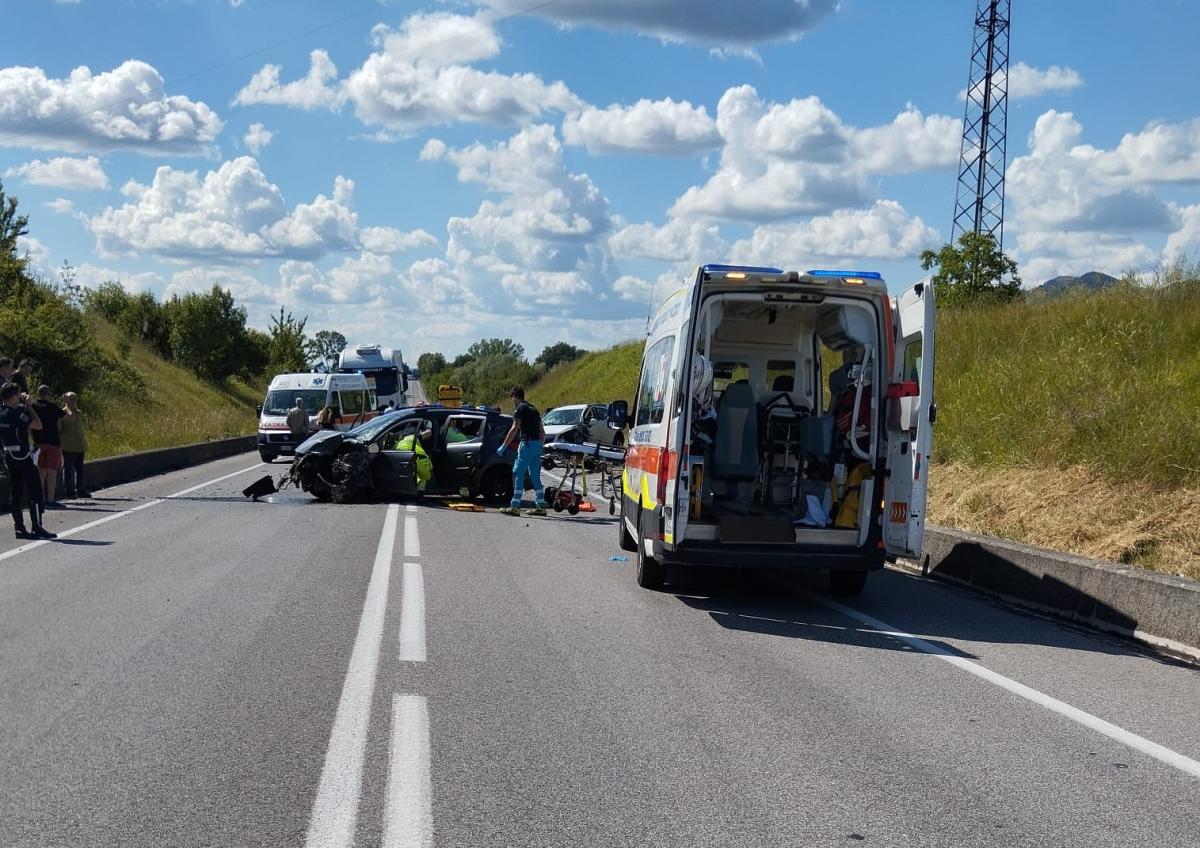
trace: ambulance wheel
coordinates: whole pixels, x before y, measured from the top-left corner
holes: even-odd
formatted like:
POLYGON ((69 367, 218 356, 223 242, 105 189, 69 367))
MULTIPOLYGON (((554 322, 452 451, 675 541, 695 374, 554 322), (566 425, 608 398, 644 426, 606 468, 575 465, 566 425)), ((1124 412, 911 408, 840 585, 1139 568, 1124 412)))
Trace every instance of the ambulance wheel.
POLYGON ((636 577, 638 585, 645 589, 659 591, 664 588, 666 580, 666 565, 645 552, 645 541, 647 537, 644 532, 644 521, 639 520, 639 537, 636 544, 637 562, 637 573, 636 577))
POLYGON ((865 570, 840 570, 830 572, 830 589, 833 594, 842 597, 857 597, 863 593, 869 572, 865 570))

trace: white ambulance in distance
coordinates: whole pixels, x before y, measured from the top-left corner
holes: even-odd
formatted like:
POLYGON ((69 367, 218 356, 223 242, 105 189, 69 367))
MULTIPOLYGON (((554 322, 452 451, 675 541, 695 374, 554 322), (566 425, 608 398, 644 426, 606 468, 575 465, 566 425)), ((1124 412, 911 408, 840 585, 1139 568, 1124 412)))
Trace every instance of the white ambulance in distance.
POLYGON ((299 397, 309 414, 309 433, 317 430, 317 415, 326 406, 332 407, 335 417, 335 426, 340 430, 348 430, 376 416, 376 402, 365 377, 359 374, 299 373, 277 375, 271 381, 264 402, 259 406, 258 448, 263 462, 270 462, 282 454, 291 454, 303 439, 298 440, 293 437, 285 419, 299 397))
POLYGON ((619 529, 621 547, 637 554, 637 580, 644 588, 662 588, 669 566, 708 565, 829 571, 833 592, 849 596, 862 592, 869 571, 881 567, 886 557, 920 557, 933 420, 934 290, 928 278, 893 299, 877 273, 844 271, 785 272, 774 268, 709 265, 699 268, 693 283, 670 294, 651 319, 633 406, 619 400, 610 407, 609 426, 630 428, 619 529))

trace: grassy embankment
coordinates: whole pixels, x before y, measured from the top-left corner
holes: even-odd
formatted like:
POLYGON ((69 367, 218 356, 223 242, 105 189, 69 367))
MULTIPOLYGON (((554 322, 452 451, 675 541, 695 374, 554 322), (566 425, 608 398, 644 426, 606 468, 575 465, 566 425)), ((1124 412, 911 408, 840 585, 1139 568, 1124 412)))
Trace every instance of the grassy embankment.
MULTIPOLYGON (((939 407, 929 508, 931 520, 950 526, 1200 578, 1200 280, 1149 289, 1122 285, 1100 294, 1078 294, 983 309, 941 312, 938 328, 937 398, 939 407)), ((641 353, 640 341, 616 346, 554 370, 531 389, 531 399, 539 406, 632 397, 641 353)))
MULTIPOLYGON (((134 343, 125 359, 145 380, 148 398, 131 402, 121 398, 81 397, 80 402, 88 416, 89 459, 143 450, 186 444, 252 433, 256 430, 255 404, 262 400, 263 391, 232 380, 226 387, 218 387, 199 379, 190 372, 163 359, 143 345, 134 343)), ((98 344, 102 349, 115 357, 119 356, 118 331, 111 325, 98 319, 94 321, 98 344)), ((55 386, 56 393, 70 388, 55 386)))

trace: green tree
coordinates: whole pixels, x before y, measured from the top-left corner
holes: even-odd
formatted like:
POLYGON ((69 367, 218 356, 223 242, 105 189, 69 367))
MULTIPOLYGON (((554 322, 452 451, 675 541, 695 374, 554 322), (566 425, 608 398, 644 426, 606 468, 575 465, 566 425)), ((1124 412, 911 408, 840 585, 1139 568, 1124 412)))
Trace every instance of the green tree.
POLYGON ((127 296, 123 307, 116 322, 123 338, 129 341, 143 341, 164 358, 171 357, 170 326, 165 306, 157 301, 152 293, 143 292, 136 295, 127 296))
POLYGON ((5 254, 15 258, 17 254, 17 238, 28 234, 28 217, 17 213, 18 203, 17 198, 5 195, 2 181, 0 181, 0 254, 5 254))
POLYGON ((281 306, 278 316, 272 316, 270 329, 269 369, 273 374, 303 372, 309 369, 308 361, 309 343, 304 332, 307 318, 296 319, 281 306))
POLYGON ((182 297, 176 296, 164 306, 170 325, 170 343, 173 359, 199 376, 214 382, 221 382, 241 372, 246 326, 246 310, 237 306, 231 293, 215 284, 208 293, 188 293, 182 297))
POLYGON ((130 301, 130 296, 123 286, 117 281, 105 281, 95 288, 85 292, 84 299, 84 311, 98 315, 111 323, 117 324, 130 301))
POLYGON ((586 351, 562 341, 545 347, 533 364, 547 371, 559 364, 573 361, 583 355, 586 351))
POLYGON ((335 369, 339 355, 347 346, 347 338, 339 332, 330 330, 321 330, 315 334, 310 345, 310 353, 317 360, 323 363, 327 369, 331 371, 335 369))
POLYGON ((524 360, 525 352, 523 346, 510 339, 489 338, 480 340, 469 347, 465 355, 469 360, 473 360, 496 355, 506 355, 514 357, 519 360, 524 360))
POLYGON ((954 306, 1006 302, 1019 298, 1022 292, 1016 262, 1001 251, 994 238, 988 234, 966 232, 961 235, 957 245, 945 244, 939 251, 925 250, 921 256, 921 267, 926 270, 937 267, 933 280, 936 287, 939 305, 954 306))
POLYGON ((271 336, 267 333, 255 328, 247 328, 245 335, 244 353, 242 367, 239 376, 252 381, 262 377, 268 369, 270 358, 271 336))
POLYGON ((430 377, 441 372, 447 368, 447 361, 444 355, 440 353, 424 353, 419 356, 417 362, 418 371, 421 375, 422 380, 426 380, 427 374, 430 377))

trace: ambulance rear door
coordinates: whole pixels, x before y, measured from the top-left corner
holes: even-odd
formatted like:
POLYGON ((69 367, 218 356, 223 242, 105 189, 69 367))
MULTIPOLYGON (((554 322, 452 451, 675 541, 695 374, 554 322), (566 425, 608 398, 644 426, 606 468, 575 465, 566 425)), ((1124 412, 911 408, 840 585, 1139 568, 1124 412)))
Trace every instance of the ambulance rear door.
POLYGON ((936 409, 934 404, 935 316, 935 297, 931 278, 926 278, 892 300, 896 341, 891 383, 887 390, 887 467, 882 518, 884 547, 889 554, 898 557, 918 559, 922 551, 927 496, 928 468, 936 409))

